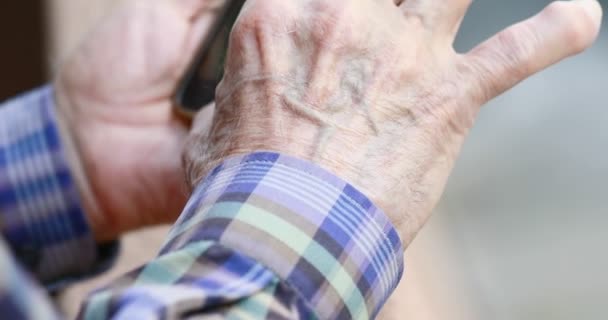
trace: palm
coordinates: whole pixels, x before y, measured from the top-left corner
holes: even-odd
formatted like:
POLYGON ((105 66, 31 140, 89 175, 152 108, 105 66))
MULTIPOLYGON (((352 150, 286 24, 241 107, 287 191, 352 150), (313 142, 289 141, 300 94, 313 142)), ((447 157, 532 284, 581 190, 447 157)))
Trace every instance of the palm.
POLYGON ((204 1, 173 0, 136 1, 115 13, 94 31, 62 69, 56 83, 59 106, 67 109, 70 125, 75 133, 77 144, 98 206, 118 233, 144 225, 170 221, 180 212, 186 198, 180 159, 187 128, 172 112, 171 96, 203 33, 209 17, 205 17, 204 1))

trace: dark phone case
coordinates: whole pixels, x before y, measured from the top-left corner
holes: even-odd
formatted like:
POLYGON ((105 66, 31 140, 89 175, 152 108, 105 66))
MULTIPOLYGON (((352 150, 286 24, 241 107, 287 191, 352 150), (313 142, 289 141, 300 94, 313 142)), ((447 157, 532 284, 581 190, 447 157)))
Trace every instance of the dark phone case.
POLYGON ((218 17, 207 36, 202 42, 193 62, 178 86, 174 99, 176 105, 182 113, 190 115, 194 114, 205 106, 214 101, 216 88, 223 75, 223 70, 224 66, 223 61, 226 54, 229 35, 233 25, 239 14, 246 0, 229 0, 221 10, 217 17, 218 17))

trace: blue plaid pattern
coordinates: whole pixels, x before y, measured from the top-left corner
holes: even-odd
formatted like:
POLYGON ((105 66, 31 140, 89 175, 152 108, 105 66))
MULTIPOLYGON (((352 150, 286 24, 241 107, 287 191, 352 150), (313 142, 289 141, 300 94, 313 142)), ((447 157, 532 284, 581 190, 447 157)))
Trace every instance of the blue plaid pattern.
POLYGON ((29 276, 20 269, 9 253, 8 249, 0 236, 0 318, 5 319, 33 319, 38 320, 55 319, 59 318, 45 292, 36 285, 29 276))
MULTIPOLYGON (((397 234, 385 215, 352 186, 324 170, 308 162, 275 153, 260 152, 229 159, 210 173, 194 192, 157 258, 90 295, 82 306, 79 319, 177 319, 195 317, 218 317, 232 319, 373 319, 397 284, 403 272, 403 249, 397 234)), ((42 280, 55 279, 89 270, 95 262, 97 251, 80 206, 78 194, 62 153, 55 121, 51 88, 45 88, 9 102, 0 111, 0 229, 13 252, 42 280)), ((57 319, 56 314, 44 293, 20 270, 0 237, 0 315, 13 319, 57 319)))
POLYGON ((81 274, 91 270, 96 260, 97 248, 81 209, 78 193, 62 151, 54 113, 53 92, 50 87, 45 87, 7 102, 0 107, 0 230, 11 248, 21 262, 44 283, 49 283, 70 275, 81 274))
POLYGON ((403 271, 403 251, 400 240, 387 218, 363 195, 346 183, 324 170, 304 161, 274 153, 263 152, 230 159, 214 170, 195 191, 183 213, 171 232, 158 258, 89 297, 81 315, 82 319, 136 319, 146 317, 173 319, 185 314, 260 319, 310 319, 373 319, 396 286, 403 271))

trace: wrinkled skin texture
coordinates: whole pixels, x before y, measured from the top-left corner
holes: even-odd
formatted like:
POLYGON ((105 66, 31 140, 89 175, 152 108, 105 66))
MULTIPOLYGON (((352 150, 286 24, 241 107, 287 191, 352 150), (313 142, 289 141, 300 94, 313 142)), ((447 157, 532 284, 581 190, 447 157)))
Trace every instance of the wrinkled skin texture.
POLYGON ((467 53, 456 53, 452 45, 461 21, 471 1, 467 0, 347 0, 343 1, 325 0, 249 0, 232 32, 225 76, 217 91, 216 111, 210 133, 203 124, 193 131, 186 154, 187 173, 192 186, 225 157, 259 150, 272 150, 310 160, 355 185, 385 211, 400 233, 406 247, 426 221, 441 195, 460 148, 482 105, 529 76, 590 46, 598 34, 602 11, 596 1, 586 0, 553 3, 536 16, 505 30, 467 53))
POLYGON ((110 240, 127 231, 148 225, 174 221, 188 197, 181 160, 183 147, 189 128, 173 111, 171 99, 178 82, 191 60, 216 11, 218 1, 198 0, 135 0, 114 12, 86 37, 85 41, 62 66, 54 83, 59 116, 67 152, 80 189, 89 221, 98 240, 110 240))

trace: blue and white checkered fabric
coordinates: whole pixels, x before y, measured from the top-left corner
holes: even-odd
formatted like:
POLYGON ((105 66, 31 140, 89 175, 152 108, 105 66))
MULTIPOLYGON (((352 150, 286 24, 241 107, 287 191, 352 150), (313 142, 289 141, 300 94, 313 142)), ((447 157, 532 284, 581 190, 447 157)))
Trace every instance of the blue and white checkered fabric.
POLYGON ((9 250, 0 237, 0 318, 5 319, 18 320, 29 319, 36 320, 59 319, 46 293, 39 287, 35 283, 28 275, 21 270, 16 262, 11 256, 9 250))
POLYGON ((160 256, 139 269, 119 279, 109 287, 94 294, 86 301, 81 318, 86 319, 137 319, 144 318, 175 319, 184 314, 232 319, 312 319, 369 319, 375 316, 395 288, 403 272, 403 250, 399 237, 387 217, 362 194, 346 182, 309 162, 276 153, 260 152, 229 159, 212 171, 195 191, 180 218, 170 233, 160 256))
POLYGON ((0 107, 0 230, 18 259, 40 280, 44 282, 54 281, 64 276, 83 273, 90 270, 96 259, 96 245, 81 208, 78 192, 70 173, 62 150, 54 113, 53 91, 49 86, 8 101, 0 107))

